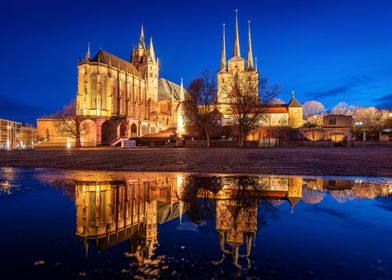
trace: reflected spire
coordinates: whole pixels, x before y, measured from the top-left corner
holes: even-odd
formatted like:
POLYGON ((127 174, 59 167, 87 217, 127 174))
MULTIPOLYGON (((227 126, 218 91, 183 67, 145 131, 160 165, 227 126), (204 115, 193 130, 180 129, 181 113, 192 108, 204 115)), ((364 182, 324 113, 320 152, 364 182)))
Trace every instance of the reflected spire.
POLYGON ((88 254, 89 246, 88 241, 86 238, 84 241, 85 255, 86 259, 88 259, 88 254))
POLYGON ((183 209, 183 203, 180 199, 179 204, 179 219, 181 225, 182 223, 183 209))
POLYGON ((241 57, 240 50, 239 36, 238 25, 238 11, 237 9, 235 10, 236 14, 235 32, 234 42, 233 53, 232 57, 241 57))

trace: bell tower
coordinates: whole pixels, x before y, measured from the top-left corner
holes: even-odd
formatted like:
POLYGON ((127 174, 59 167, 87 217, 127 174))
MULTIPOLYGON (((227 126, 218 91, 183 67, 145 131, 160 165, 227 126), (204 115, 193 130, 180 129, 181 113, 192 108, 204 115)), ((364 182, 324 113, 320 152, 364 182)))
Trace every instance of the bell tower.
POLYGON ((139 42, 136 48, 133 48, 131 58, 131 63, 137 68, 140 73, 142 77, 146 82, 147 92, 147 96, 154 102, 158 102, 158 89, 159 67, 159 59, 155 55, 152 37, 150 39, 150 43, 148 48, 146 47, 144 33, 144 29, 142 25, 139 38, 139 42))

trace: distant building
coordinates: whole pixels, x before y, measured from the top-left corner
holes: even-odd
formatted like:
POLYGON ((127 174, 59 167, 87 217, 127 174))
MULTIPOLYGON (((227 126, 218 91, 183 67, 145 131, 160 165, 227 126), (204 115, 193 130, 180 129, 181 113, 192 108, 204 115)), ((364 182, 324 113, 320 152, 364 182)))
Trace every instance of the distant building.
POLYGON ((27 148, 32 148, 36 141, 36 130, 33 126, 29 125, 24 126, 21 122, 11 121, 13 120, 0 119, 0 148, 3 149, 27 148))
POLYGON ((4 119, 0 119, 0 128, 1 132, 0 145, 2 149, 11 149, 15 148, 19 145, 20 141, 20 135, 22 124, 19 122, 4 119))
POLYGON ((25 124, 27 125, 22 125, 21 129, 20 138, 20 144, 21 148, 31 148, 36 144, 37 140, 37 130, 34 126, 30 124, 25 124))
POLYGON ((312 126, 317 127, 321 127, 323 124, 323 117, 325 116, 321 115, 312 115, 307 118, 307 125, 308 127, 312 126))
POLYGON ((331 115, 315 116, 311 119, 310 117, 308 120, 309 123, 314 124, 314 127, 304 128, 302 130, 303 135, 309 140, 313 141, 326 140, 331 140, 335 142, 340 142, 346 140, 351 140, 352 136, 353 120, 353 116, 329 114, 331 115))

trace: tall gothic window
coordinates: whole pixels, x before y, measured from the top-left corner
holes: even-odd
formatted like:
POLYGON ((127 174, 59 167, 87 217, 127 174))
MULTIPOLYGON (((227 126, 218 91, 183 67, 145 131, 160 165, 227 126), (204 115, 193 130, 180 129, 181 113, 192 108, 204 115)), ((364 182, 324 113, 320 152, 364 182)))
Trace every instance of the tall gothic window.
POLYGON ((94 109, 96 108, 97 89, 97 77, 96 73, 92 73, 91 76, 91 108, 94 109))
POLYGON ((107 80, 106 75, 103 75, 101 79, 101 108, 102 110, 106 110, 106 102, 107 96, 106 85, 107 87, 106 78, 107 80))

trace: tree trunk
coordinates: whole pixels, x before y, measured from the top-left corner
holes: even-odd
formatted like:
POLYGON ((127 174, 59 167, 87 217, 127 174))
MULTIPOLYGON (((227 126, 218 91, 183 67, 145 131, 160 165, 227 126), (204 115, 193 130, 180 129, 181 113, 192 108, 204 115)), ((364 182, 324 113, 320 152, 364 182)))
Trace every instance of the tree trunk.
POLYGON ((80 122, 76 120, 75 121, 75 146, 76 148, 80 148, 81 147, 80 130, 80 122))
POLYGON ((75 140, 75 146, 76 148, 80 148, 81 146, 81 144, 80 135, 76 137, 75 140))
POLYGON ((239 147, 244 147, 244 129, 241 125, 239 128, 239 147))
POLYGON ((210 136, 207 130, 208 129, 205 129, 206 139, 206 147, 209 148, 210 146, 210 136))

